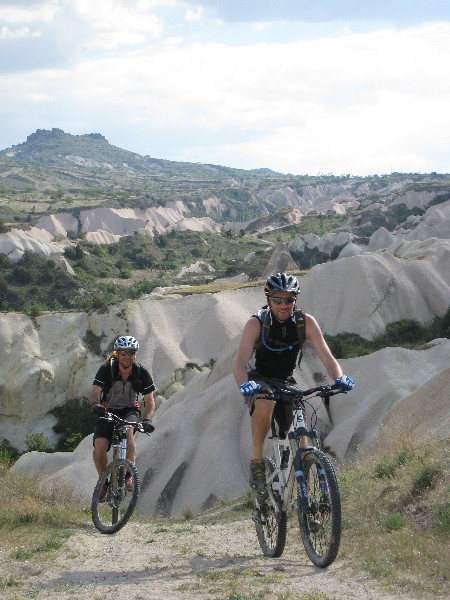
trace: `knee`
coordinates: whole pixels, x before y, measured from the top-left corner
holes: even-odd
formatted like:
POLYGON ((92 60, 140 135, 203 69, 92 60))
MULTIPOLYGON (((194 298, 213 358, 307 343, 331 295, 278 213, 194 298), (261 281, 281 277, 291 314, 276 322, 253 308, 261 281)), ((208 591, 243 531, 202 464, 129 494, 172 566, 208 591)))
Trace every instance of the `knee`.
POLYGON ((257 398, 255 402, 255 412, 261 417, 271 418, 274 409, 275 403, 269 400, 261 398, 257 398))
POLYGON ((93 452, 94 456, 100 456, 106 453, 108 444, 107 440, 97 439, 94 444, 93 452))

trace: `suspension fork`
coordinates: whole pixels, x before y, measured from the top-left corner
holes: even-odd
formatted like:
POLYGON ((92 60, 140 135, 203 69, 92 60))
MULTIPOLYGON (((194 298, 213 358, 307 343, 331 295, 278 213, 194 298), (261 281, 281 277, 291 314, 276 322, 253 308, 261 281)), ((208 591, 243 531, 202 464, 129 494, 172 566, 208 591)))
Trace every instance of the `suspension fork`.
POLYGON ((299 507, 303 512, 307 512, 309 508, 307 484, 304 473, 304 469, 302 455, 306 456, 307 453, 314 450, 313 446, 299 447, 298 441, 301 436, 308 435, 307 430, 301 427, 296 430, 289 433, 289 438, 292 451, 294 456, 293 463, 297 486, 299 502, 299 507))

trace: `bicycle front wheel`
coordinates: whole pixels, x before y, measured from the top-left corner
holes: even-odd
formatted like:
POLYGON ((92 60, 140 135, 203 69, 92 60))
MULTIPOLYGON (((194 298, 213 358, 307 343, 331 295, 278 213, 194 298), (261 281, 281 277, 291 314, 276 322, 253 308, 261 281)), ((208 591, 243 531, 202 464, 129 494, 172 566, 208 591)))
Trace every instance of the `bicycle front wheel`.
POLYGON ((134 464, 127 460, 123 459, 117 459, 110 463, 99 479, 94 490, 91 507, 92 520, 95 526, 101 533, 108 534, 112 534, 118 531, 127 523, 135 508, 138 498, 140 489, 140 485, 138 472, 134 464), (131 489, 127 489, 126 482, 127 475, 131 475, 133 480, 131 489), (104 494, 105 488, 106 483, 106 494, 104 494))
POLYGON ((298 518, 302 540, 307 554, 314 565, 321 567, 328 567, 335 559, 339 549, 341 534, 341 506, 339 489, 333 466, 327 456, 321 451, 315 450, 308 453, 303 461, 303 468, 307 493, 307 508, 303 507, 300 497, 298 501, 298 518))
MULTIPOLYGON (((286 540, 287 526, 287 517, 286 512, 282 510, 282 505, 278 489, 274 489, 278 481, 277 475, 268 485, 268 489, 263 492, 258 494, 255 499, 255 506, 253 510, 253 520, 255 524, 256 531, 259 544, 264 555, 271 558, 281 556, 284 550, 286 540), (271 491, 271 497, 268 492, 269 487, 271 491)), ((266 475, 267 480, 274 472, 276 467, 274 462, 271 458, 265 457, 266 475)))

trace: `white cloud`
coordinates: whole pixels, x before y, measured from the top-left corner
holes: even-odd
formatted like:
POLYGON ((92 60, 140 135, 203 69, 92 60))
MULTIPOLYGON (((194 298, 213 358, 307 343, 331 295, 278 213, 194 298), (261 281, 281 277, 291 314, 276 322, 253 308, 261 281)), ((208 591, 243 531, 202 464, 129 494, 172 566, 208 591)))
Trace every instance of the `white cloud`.
POLYGON ((0 6, 0 22, 4 23, 17 24, 44 23, 51 23, 60 11, 58 0, 45 0, 42 2, 36 2, 24 7, 17 6, 17 3, 9 2, 2 3, 0 6))
POLYGON ((160 37, 162 30, 161 20, 152 12, 152 3, 145 3, 141 1, 125 3, 121 0, 97 0, 93 2, 89 0, 74 0, 74 9, 79 17, 89 26, 93 33, 86 45, 95 48, 101 48, 110 50, 122 46, 135 46, 146 43, 150 39, 160 37))
POLYGON ((7 101, 0 113, 6 128, 8 110, 29 127, 31 106, 35 114, 36 128, 60 127, 72 133, 100 131, 116 145, 157 157, 216 163, 246 168, 266 167, 285 172, 313 174, 319 172, 366 174, 376 172, 450 170, 449 126, 450 120, 450 80, 446 77, 450 56, 450 23, 437 23, 401 30, 383 29, 364 34, 346 30, 340 36, 290 42, 227 45, 223 43, 186 43, 185 32, 173 28, 166 40, 153 41, 168 25, 155 17, 146 2, 135 2, 129 15, 119 0, 100 0, 94 5, 86 0, 76 0, 77 15, 88 23, 90 32, 105 49, 126 43, 127 52, 104 54, 101 59, 93 55, 67 69, 49 69, 0 77, 0 86, 7 101), (140 44, 131 52, 133 42, 140 44))
POLYGON ((4 26, 0 28, 0 39, 6 40, 19 39, 33 37, 40 37, 40 32, 33 32, 27 27, 22 27, 14 30, 4 26))
POLYGON ((196 6, 195 9, 187 9, 185 13, 185 17, 186 21, 191 22, 197 22, 201 20, 203 16, 204 10, 202 6, 196 6))

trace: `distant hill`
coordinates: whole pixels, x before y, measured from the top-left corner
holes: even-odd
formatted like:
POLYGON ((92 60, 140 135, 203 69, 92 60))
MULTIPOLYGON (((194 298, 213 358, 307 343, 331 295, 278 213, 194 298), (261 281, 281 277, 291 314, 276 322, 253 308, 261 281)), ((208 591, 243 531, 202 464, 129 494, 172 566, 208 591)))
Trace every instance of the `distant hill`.
POLYGON ((242 170, 215 165, 169 161, 140 155, 111 145, 100 132, 74 136, 55 128, 31 133, 25 142, 0 151, 0 262, 2 269, 0 292, 0 310, 24 310, 32 314, 51 308, 55 310, 99 307, 148 292, 161 285, 198 284, 221 278, 247 277, 251 280, 262 276, 275 265, 297 265, 298 269, 308 269, 317 264, 374 251, 405 241, 450 238, 450 176, 446 174, 393 173, 388 175, 364 177, 345 175, 297 176, 272 172, 268 169, 242 170), (55 270, 47 258, 52 258, 59 267, 55 270))
POLYGON ((197 217, 208 216, 220 223, 248 223, 255 219, 268 216, 280 209, 297 210, 302 215, 312 213, 324 214, 333 213, 345 214, 352 208, 365 208, 374 203, 388 204, 414 191, 415 196, 437 194, 449 187, 449 176, 434 173, 429 175, 396 173, 362 178, 345 175, 298 176, 276 173, 267 169, 241 170, 217 165, 170 161, 141 155, 113 146, 99 133, 72 135, 55 128, 51 130, 38 130, 28 136, 26 141, 0 151, 0 219, 6 223, 23 222, 33 225, 39 217, 62 211, 76 215, 80 210, 100 207, 145 209, 165 205, 172 201, 183 202, 187 212, 186 216, 197 217))
POLYGON ((112 171, 117 174, 122 173, 130 173, 155 175, 161 173, 190 176, 194 174, 211 177, 211 172, 216 171, 222 173, 236 174, 239 170, 211 165, 200 165, 193 163, 171 161, 143 156, 111 145, 101 133, 93 133, 81 135, 71 135, 56 127, 51 130, 38 130, 28 136, 26 142, 14 146, 0 152, 5 155, 19 160, 62 167, 67 167, 69 162, 82 167, 98 168, 112 171))

